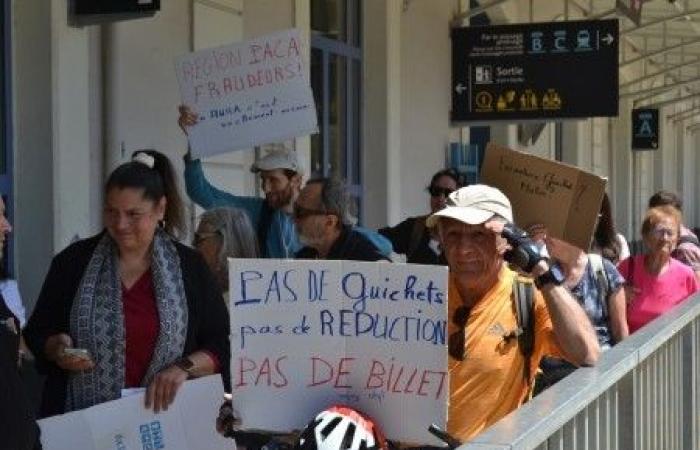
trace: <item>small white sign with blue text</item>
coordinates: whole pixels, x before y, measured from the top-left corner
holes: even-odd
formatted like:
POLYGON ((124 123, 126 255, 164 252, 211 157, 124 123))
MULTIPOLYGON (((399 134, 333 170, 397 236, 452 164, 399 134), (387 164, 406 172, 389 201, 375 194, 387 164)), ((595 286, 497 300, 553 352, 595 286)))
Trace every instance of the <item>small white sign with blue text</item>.
POLYGON ((207 156, 237 150, 251 148, 256 145, 279 142, 292 138, 317 132, 318 128, 315 104, 304 61, 305 50, 298 30, 290 29, 239 43, 197 51, 177 58, 174 64, 183 103, 191 108, 198 116, 198 123, 189 129, 189 137, 192 153, 196 156, 207 156))
POLYGON ((169 409, 156 414, 144 408, 144 393, 137 394, 77 411, 40 420, 42 447, 46 450, 236 450, 235 442, 218 434, 215 429, 215 420, 222 402, 223 388, 220 375, 215 375, 190 381, 182 385, 169 409))

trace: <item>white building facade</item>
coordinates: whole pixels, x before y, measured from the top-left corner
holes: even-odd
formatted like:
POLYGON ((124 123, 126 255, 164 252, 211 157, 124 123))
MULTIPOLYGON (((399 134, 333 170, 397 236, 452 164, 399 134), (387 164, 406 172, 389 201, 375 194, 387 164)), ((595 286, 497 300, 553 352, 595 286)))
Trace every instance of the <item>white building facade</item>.
MULTIPOLYGON (((161 0, 161 7, 154 17, 84 26, 72 26, 67 0, 5 0, 6 105, 6 171, 10 181, 7 190, 14 227, 10 264, 29 309, 34 304, 52 256, 77 238, 87 237, 101 230, 102 188, 106 175, 138 148, 153 148, 170 155, 180 173, 187 140, 176 124, 179 93, 173 64, 174 58, 196 49, 219 45, 293 27, 300 29, 309 49, 308 68, 318 102, 326 106, 318 113, 324 135, 297 139, 294 143, 311 173, 346 176, 361 204, 360 218, 365 226, 376 227, 397 223, 406 217, 428 212, 426 186, 432 173, 445 166, 450 143, 469 144, 473 130, 451 126, 451 55, 450 26, 470 8, 467 0, 161 0)), ((622 96, 618 116, 547 124, 535 144, 523 145, 518 140, 518 124, 492 124, 488 131, 490 140, 550 158, 555 158, 607 177, 618 229, 630 239, 636 239, 647 198, 661 188, 680 193, 684 201, 686 224, 700 226, 700 208, 696 208, 700 162, 695 150, 699 143, 692 116, 679 120, 668 117, 693 107, 693 100, 663 104, 661 111, 661 148, 656 152, 632 153, 630 119, 634 96, 622 96)), ((489 0, 485 13, 492 24, 586 18, 594 12, 572 0, 489 0)), ((253 149, 210 159, 204 164, 212 183, 244 195, 256 195, 258 187, 248 168, 254 157, 253 149)), ((621 68, 621 85, 655 71, 644 60, 621 68)), ((667 80, 657 77, 632 85, 627 90, 652 89, 667 80)), ((633 37, 620 42, 621 54, 640 50, 633 37)), ((669 91, 653 101, 671 101, 686 94, 669 91)), ((631 28, 631 22, 621 18, 621 29, 631 28)), ((674 44, 667 36, 659 46, 674 44)))

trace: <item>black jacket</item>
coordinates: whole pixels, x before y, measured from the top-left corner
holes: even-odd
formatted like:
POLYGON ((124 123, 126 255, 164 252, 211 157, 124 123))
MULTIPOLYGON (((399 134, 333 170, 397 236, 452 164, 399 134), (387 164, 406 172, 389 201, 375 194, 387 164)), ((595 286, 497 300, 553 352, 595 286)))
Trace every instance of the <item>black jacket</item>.
POLYGON ((25 387, 21 379, 17 364, 19 345, 19 323, 6 306, 4 299, 0 295, 0 447, 4 450, 29 450, 34 448, 38 441, 38 428, 35 422, 31 406, 26 394, 25 387))
MULTIPOLYGON (((45 358, 44 348, 47 338, 58 333, 70 334, 70 313, 73 301, 84 272, 103 233, 74 243, 54 257, 43 285, 35 308, 25 330, 27 344, 35 356, 38 370, 47 375, 42 400, 41 417, 64 413, 67 382, 66 372, 45 358)), ((195 250, 175 242, 180 261, 188 307, 188 323, 184 354, 186 355, 198 350, 207 350, 218 357, 226 390, 230 392, 230 369, 229 322, 228 312, 216 281, 203 259, 195 250)))
MULTIPOLYGON (((377 261, 384 260, 389 261, 369 240, 360 233, 354 230, 349 226, 344 226, 338 238, 333 245, 325 259, 328 260, 345 260, 368 261, 377 261)), ((297 259, 314 259, 318 258, 318 252, 314 249, 310 247, 305 247, 295 254, 297 259)))
POLYGON ((446 265, 446 261, 443 254, 437 255, 429 246, 430 234, 428 229, 424 224, 425 221, 428 216, 419 216, 417 217, 411 217, 393 227, 386 227, 378 230, 378 232, 390 240, 396 253, 402 254, 406 254, 406 262, 418 264, 441 265, 446 265), (417 242, 414 242, 415 234, 417 234, 418 238, 417 242), (418 233, 414 232, 417 226, 418 233), (422 225, 418 222, 423 221, 422 225))

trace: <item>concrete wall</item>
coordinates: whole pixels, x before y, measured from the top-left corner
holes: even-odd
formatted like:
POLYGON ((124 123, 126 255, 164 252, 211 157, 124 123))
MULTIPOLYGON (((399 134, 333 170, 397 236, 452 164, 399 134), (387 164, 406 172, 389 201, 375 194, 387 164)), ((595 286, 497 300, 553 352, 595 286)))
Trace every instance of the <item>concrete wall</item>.
POLYGON ((14 194, 15 198, 13 239, 15 244, 15 266, 13 271, 18 278, 20 289, 26 304, 30 307, 34 304, 53 253, 54 203, 52 148, 53 135, 52 129, 51 42, 51 9, 49 3, 42 0, 14 0, 12 4, 12 80, 14 167, 14 194))
POLYGON ((101 126, 101 115, 95 115, 96 104, 93 99, 100 96, 102 87, 97 72, 93 68, 100 65, 99 55, 90 43, 99 42, 99 31, 94 27, 72 27, 68 25, 67 3, 52 1, 51 6, 52 95, 53 167, 54 219, 54 248, 57 252, 79 237, 84 238, 100 229, 101 206, 99 182, 99 174, 94 171, 100 166, 101 150, 95 147, 96 132, 101 126))
POLYGON ((446 149, 449 143, 449 113, 451 106, 451 41, 449 35, 449 23, 456 5, 450 1, 412 1, 401 13, 401 119, 400 178, 401 203, 400 220, 408 216, 429 212, 429 198, 425 190, 433 173, 445 166, 446 149))
POLYGON ((152 148, 162 152, 170 157, 178 173, 182 172, 182 156, 186 150, 186 138, 177 125, 177 106, 181 102, 173 64, 174 58, 191 51, 191 2, 187 0, 170 0, 161 4, 161 10, 152 18, 113 23, 104 26, 104 66, 105 70, 104 93, 105 102, 104 109, 105 126, 104 131, 104 146, 107 173, 129 158, 133 150, 145 148, 152 148))
POLYGON ((365 225, 371 227, 383 226, 388 223, 396 223, 402 215, 401 206, 400 174, 401 162, 401 84, 401 2, 383 1, 372 1, 363 3, 363 105, 362 138, 363 159, 362 163, 364 196, 364 211, 365 225))

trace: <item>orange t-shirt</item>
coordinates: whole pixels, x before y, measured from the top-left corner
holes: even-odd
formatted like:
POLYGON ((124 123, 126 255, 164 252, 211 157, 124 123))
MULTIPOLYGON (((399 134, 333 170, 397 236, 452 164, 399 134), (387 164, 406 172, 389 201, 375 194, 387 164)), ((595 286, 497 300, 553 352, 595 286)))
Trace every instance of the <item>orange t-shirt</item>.
MULTIPOLYGON (((515 305, 512 299, 512 287, 516 274, 504 266, 500 272, 498 282, 470 311, 466 327, 466 356, 463 362, 449 357, 450 392, 447 431, 459 439, 467 441, 521 405, 529 393, 529 388, 524 379, 524 359, 515 338, 507 340, 503 337, 517 328, 515 305)), ((534 288, 535 342, 531 362, 532 379, 543 355, 560 356, 560 352, 555 342, 550 318, 542 294, 534 288)), ((463 303, 452 276, 450 278, 448 304, 448 336, 459 329, 452 321, 455 310, 463 303)))

